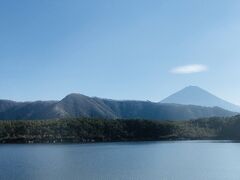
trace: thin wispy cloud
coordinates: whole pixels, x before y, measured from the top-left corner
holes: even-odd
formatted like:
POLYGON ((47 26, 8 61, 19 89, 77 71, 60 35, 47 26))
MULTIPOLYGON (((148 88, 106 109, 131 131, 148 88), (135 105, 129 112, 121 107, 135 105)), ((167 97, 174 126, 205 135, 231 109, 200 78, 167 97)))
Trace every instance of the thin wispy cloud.
POLYGON ((187 74, 198 73, 203 72, 208 70, 208 67, 206 65, 198 64, 192 64, 188 65, 176 67, 172 69, 171 70, 170 72, 174 74, 187 74))

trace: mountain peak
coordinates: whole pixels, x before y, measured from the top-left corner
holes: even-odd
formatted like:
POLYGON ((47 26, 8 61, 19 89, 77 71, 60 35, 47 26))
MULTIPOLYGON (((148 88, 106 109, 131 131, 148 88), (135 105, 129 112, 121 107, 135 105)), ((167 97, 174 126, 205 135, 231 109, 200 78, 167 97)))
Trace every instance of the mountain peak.
MULTIPOLYGON (((189 96, 185 98, 190 98, 189 95, 195 96, 195 98, 197 98, 196 96, 204 96, 204 98, 206 98, 205 96, 209 96, 213 97, 214 96, 215 98, 219 98, 206 90, 197 86, 191 86, 193 85, 189 86, 188 86, 177 92, 174 94, 179 94, 187 96, 189 96)), ((193 98, 192 96, 191 98, 193 98)), ((199 105, 198 103, 197 105, 199 105)))
POLYGON ((198 86, 191 85, 189 86, 188 86, 182 89, 183 90, 195 90, 207 92, 207 91, 202 88, 198 86))
POLYGON ((87 97, 89 97, 79 93, 72 93, 70 94, 69 94, 63 98, 63 100, 66 99, 70 99, 81 98, 85 97, 83 98, 87 97))
POLYGON ((184 88, 185 89, 203 89, 199 87, 197 87, 199 86, 190 85, 184 88))
POLYGON ((171 103, 187 105, 195 105, 202 106, 213 107, 217 106, 225 109, 233 111, 240 112, 240 107, 237 106, 224 100, 197 86, 188 86, 183 89, 171 95, 165 99, 160 102, 163 103, 171 103))

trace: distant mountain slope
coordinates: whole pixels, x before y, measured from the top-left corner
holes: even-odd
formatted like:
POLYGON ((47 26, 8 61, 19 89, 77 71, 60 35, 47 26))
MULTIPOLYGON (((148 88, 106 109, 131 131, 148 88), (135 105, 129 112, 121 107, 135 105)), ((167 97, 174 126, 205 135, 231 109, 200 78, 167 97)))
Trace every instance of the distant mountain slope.
POLYGON ((188 87, 187 87, 161 101, 161 103, 171 103, 187 105, 196 105, 209 107, 213 107, 217 106, 222 108, 225 109, 236 112, 240 112, 240 107, 238 106, 221 99, 210 93, 196 86, 190 86, 188 87))
POLYGON ((157 120, 184 120, 207 117, 218 116, 232 116, 237 114, 217 107, 205 107, 190 105, 167 104, 159 103, 155 103, 147 101, 119 101, 106 99, 96 98, 92 98, 84 95, 78 94, 70 94, 64 98, 60 101, 38 101, 34 102, 14 103, 13 104, 0 101, 0 106, 2 110, 0 113, 0 120, 10 120, 33 119, 51 119, 69 117, 78 117, 101 118, 117 119, 118 118, 129 118, 127 119, 135 118, 157 120))
POLYGON ((125 118, 129 119, 136 118, 146 119, 157 120, 185 120, 194 119, 202 117, 207 117, 220 116, 218 117, 227 116, 231 116, 236 113, 231 112, 217 107, 212 108, 190 105, 167 104, 163 104, 155 103, 147 101, 105 101, 105 105, 106 104, 111 108, 113 112, 115 112, 116 116, 120 118, 125 118))
POLYGON ((26 119, 24 120, 35 119, 45 119, 46 117, 53 118, 59 116, 58 113, 59 112, 54 111, 53 107, 55 106, 56 102, 54 101, 38 101, 34 102, 24 102, 15 104, 13 107, 7 109, 6 111, 0 112, 0 119, 3 120, 8 120, 8 119, 13 120, 26 119))
POLYGON ((8 100, 0 100, 0 112, 3 112, 17 105, 17 102, 12 101, 8 100))

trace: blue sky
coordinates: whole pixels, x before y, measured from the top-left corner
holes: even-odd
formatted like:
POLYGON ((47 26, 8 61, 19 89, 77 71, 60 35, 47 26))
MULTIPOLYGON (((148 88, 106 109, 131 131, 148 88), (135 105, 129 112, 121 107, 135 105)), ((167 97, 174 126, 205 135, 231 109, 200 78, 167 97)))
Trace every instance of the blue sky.
POLYGON ((9 99, 21 101, 59 99, 70 93, 77 92, 87 95, 117 99, 131 99, 159 101, 174 92, 189 85, 197 85, 229 101, 240 104, 240 69, 240 0, 200 0, 196 1, 188 0, 84 0, 20 0, 0 0, 0 99, 9 99))

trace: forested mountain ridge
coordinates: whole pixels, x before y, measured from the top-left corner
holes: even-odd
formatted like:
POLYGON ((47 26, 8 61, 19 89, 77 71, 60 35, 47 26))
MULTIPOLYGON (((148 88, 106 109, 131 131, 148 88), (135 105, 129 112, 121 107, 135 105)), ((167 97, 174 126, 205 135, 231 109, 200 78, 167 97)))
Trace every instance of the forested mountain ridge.
POLYGON ((30 119, 34 120, 41 119, 75 118, 83 117, 92 118, 117 119, 117 118, 128 119, 140 118, 140 119, 163 120, 186 120, 207 117, 211 117, 215 116, 224 117, 236 115, 237 113, 225 110, 221 108, 217 107, 205 107, 193 105, 166 104, 162 103, 156 103, 148 101, 121 101, 97 98, 95 97, 90 97, 80 94, 71 94, 59 101, 47 101, 25 102, 0 101, 0 120, 26 120, 30 119))

